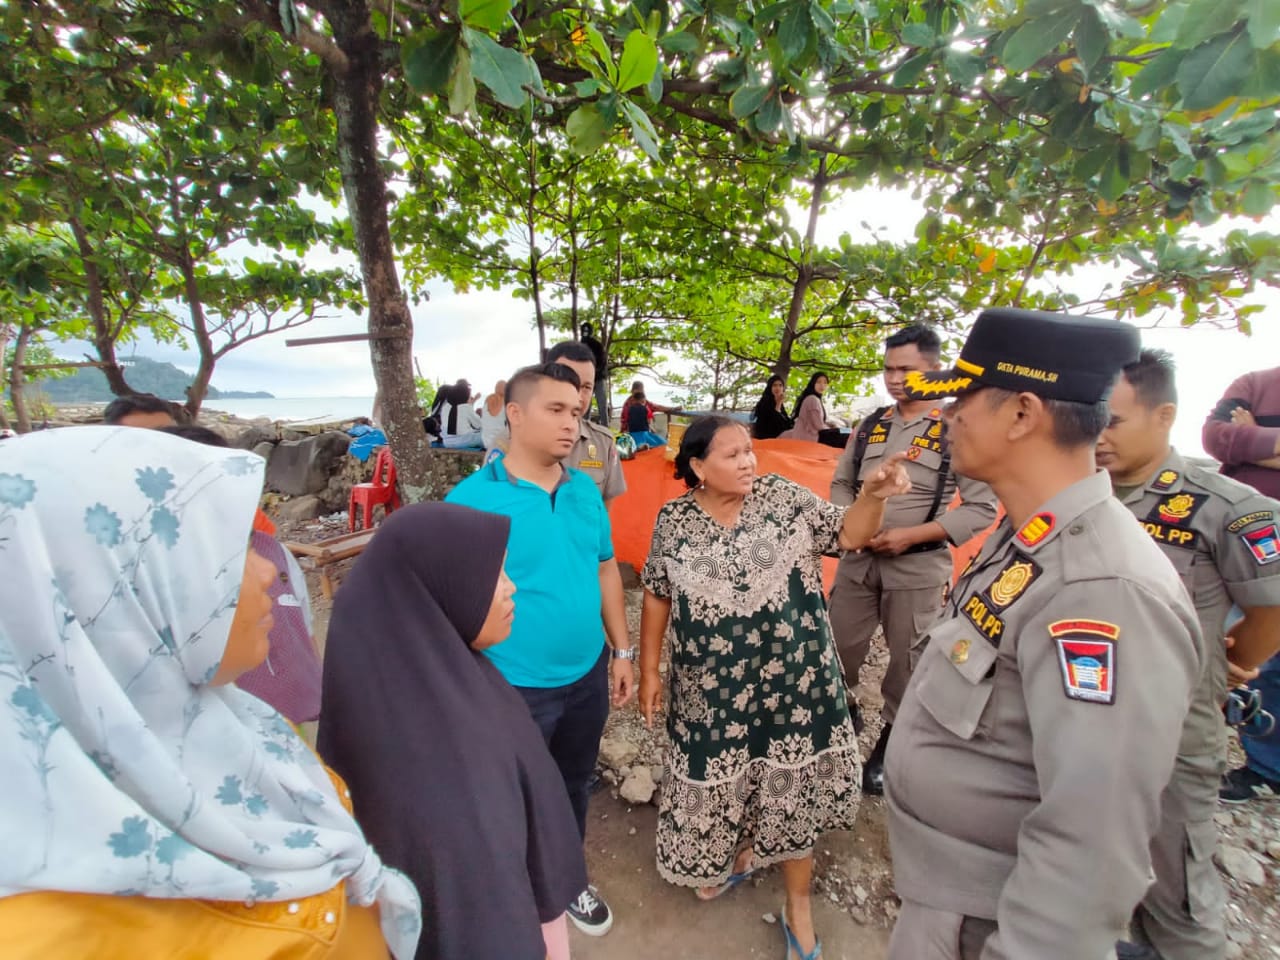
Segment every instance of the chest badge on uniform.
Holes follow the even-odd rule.
[[[1179,493],[1159,502],[1147,519],[1153,522],[1160,522],[1177,526],[1189,525],[1194,516],[1209,498],[1207,494]]]
[[[1151,484],[1151,488],[1158,491],[1166,491],[1172,488],[1177,482],[1179,478],[1178,472],[1171,469],[1166,469],[1159,474],[1155,481]]]
[[[1280,534],[1275,523],[1271,523],[1264,527],[1241,534],[1241,539],[1249,549],[1257,564],[1264,565],[1280,560]]]
[[[594,443],[588,443],[588,456],[592,459],[597,459],[597,449]]]
[[[922,448],[918,446],[913,446],[908,448],[905,452],[906,459],[913,461],[918,460],[921,454]]]
[[[932,439],[939,439],[942,435],[942,424],[939,422],[935,422],[929,429],[926,434],[926,436]]]
[[[968,660],[971,645],[969,640],[965,639],[959,639],[953,646],[950,653],[950,659],[953,664],[960,665],[964,663]]]
[[[1076,619],[1057,621],[1048,625],[1049,632],[1056,644],[1065,692],[1068,698],[1094,703],[1114,704],[1116,695],[1115,646],[1120,630],[1117,625],[1102,621]]]
[[[1042,572],[1042,568],[1030,559],[1015,557],[1004,568],[987,589],[986,596],[992,607],[1002,610],[1014,603]]]
[[[1017,535],[1018,540],[1028,547],[1033,547],[1047,537],[1052,531],[1056,523],[1056,519],[1052,513],[1044,512],[1035,516],[1024,525]]]

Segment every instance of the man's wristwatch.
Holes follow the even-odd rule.
[[[635,661],[637,652],[635,647],[629,647],[625,649],[612,648],[611,653],[612,658],[630,661]]]

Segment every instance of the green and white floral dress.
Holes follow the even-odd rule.
[[[845,511],[779,475],[756,478],[735,526],[727,527],[710,518],[689,493],[666,504],[659,514],[642,579],[647,590],[672,601],[671,683],[668,724],[672,743],[656,833],[659,873],[671,883],[693,886],[716,885],[728,879],[737,851],[750,845],[755,866],[805,856],[823,831],[852,828],[860,795],[861,763],[822,591],[821,555],[836,546]]]

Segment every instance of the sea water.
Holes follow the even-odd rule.
[[[367,417],[371,416],[374,400],[372,396],[359,397],[303,397],[207,400],[202,409],[209,411],[219,411],[244,419],[268,418],[272,420],[289,422],[350,420],[362,416]]]

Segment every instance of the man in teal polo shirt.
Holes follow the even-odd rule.
[[[445,500],[511,517],[506,570],[517,587],[516,610],[509,640],[484,652],[526,701],[562,774],[581,832],[585,838],[588,790],[610,704],[621,706],[631,698],[633,687],[632,651],[628,635],[621,579],[614,559],[608,515],[596,485],[587,475],[563,465],[579,435],[580,379],[569,366],[555,363],[521,369],[507,382],[506,409],[511,435],[509,451],[457,485]],[[612,927],[612,911],[590,885],[566,910],[582,932],[600,937]]]

